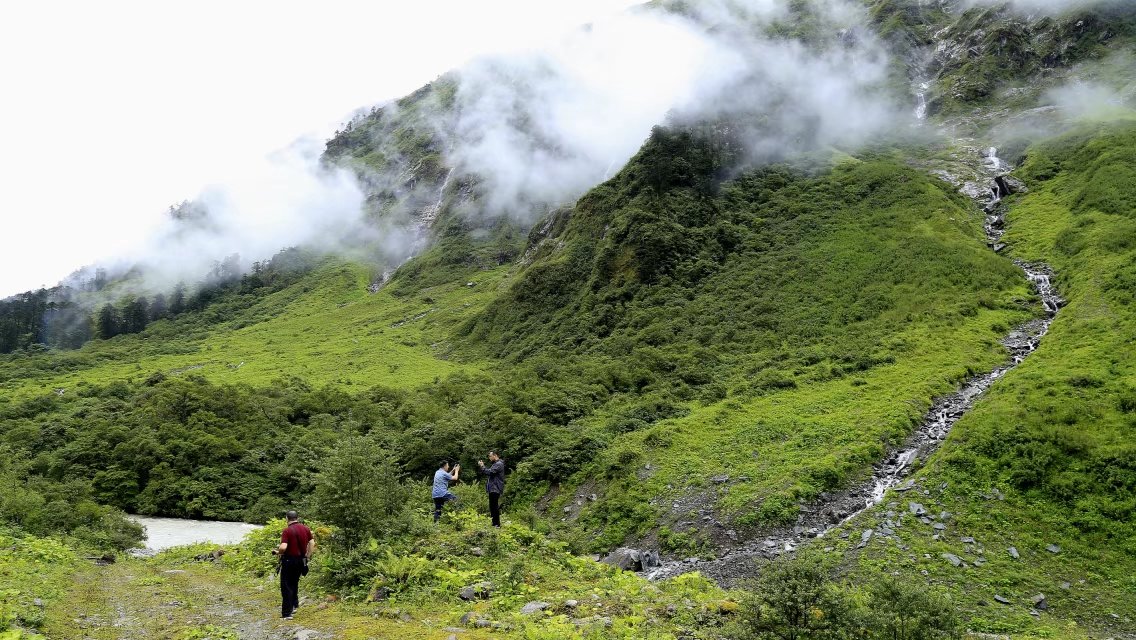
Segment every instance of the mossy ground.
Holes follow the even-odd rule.
[[[109,566],[84,565],[67,567],[74,575],[52,577],[56,591],[66,584],[65,596],[52,600],[36,627],[49,638],[228,638],[285,639],[302,629],[317,631],[322,638],[398,638],[432,640],[456,635],[462,639],[491,638],[674,638],[682,628],[694,634],[685,637],[708,637],[698,627],[714,628],[728,621],[738,606],[725,593],[695,575],[656,585],[585,558],[575,557],[528,528],[507,522],[501,531],[492,531],[482,515],[467,510],[447,516],[434,532],[416,541],[415,550],[399,553],[424,568],[404,580],[380,575],[375,581],[395,590],[385,602],[369,602],[362,593],[346,592],[337,597],[322,587],[318,576],[335,560],[322,550],[310,576],[301,582],[301,607],[291,622],[279,619],[279,585],[272,573],[262,574],[281,523],[277,521],[216,563],[195,561],[192,556],[215,548],[204,545],[174,549],[149,560],[126,559]],[[458,598],[459,588],[485,580],[494,582],[492,596],[469,603]],[[545,601],[551,605],[545,613],[522,615],[519,609],[528,601]],[[468,612],[498,624],[482,629],[460,620]],[[579,601],[575,607],[564,606],[567,600]],[[475,545],[484,552],[470,553]]]

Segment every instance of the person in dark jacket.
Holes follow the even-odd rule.
[[[479,471],[487,476],[487,483],[486,488],[488,493],[490,512],[493,526],[500,527],[500,508],[499,501],[504,489],[505,482],[504,473],[505,463],[493,450],[487,454],[491,465],[486,467],[484,461],[478,460]]]
[[[315,543],[311,530],[299,521],[299,516],[294,510],[286,513],[288,523],[282,532],[280,545],[272,552],[280,556],[280,583],[282,599],[282,618],[291,619],[295,610],[299,606],[298,587],[300,576],[306,573],[307,564],[315,548]]]

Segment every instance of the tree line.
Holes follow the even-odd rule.
[[[104,269],[98,269],[93,277],[74,286],[64,285],[22,293],[0,301],[0,354],[39,349],[76,349],[93,339],[109,339],[119,335],[138,333],[155,321],[175,318],[184,313],[200,311],[226,293],[271,293],[291,284],[314,267],[316,257],[296,248],[288,248],[265,261],[253,262],[249,271],[244,274],[239,255],[235,254],[215,263],[204,279],[192,288],[180,281],[169,292],[152,294],[120,294],[121,290],[130,288],[139,276],[133,272],[117,278],[108,278]]]

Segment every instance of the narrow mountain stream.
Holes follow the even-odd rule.
[[[919,426],[903,445],[875,466],[870,480],[845,490],[822,495],[822,500],[803,506],[796,526],[768,529],[763,536],[722,552],[718,558],[707,560],[693,558],[665,562],[643,572],[652,580],[698,571],[728,587],[740,579],[752,578],[758,562],[796,551],[799,546],[814,538],[821,538],[881,502],[888,491],[907,492],[916,490],[914,481],[907,479],[914,461],[928,457],[944,441],[952,427],[987,389],[1036,349],[1063,303],[1051,284],[1052,273],[1047,265],[1015,261],[1035,288],[1045,310],[1045,316],[1031,320],[1015,328],[1001,341],[1012,357],[1006,364],[966,380],[956,392],[935,401]],[[1002,199],[1011,190],[996,149],[990,148],[980,161],[979,176],[990,184],[990,190],[962,189],[980,204],[986,214],[984,227],[988,245],[995,251],[1001,251],[1004,226]],[[876,533],[874,529],[865,529],[861,542],[865,543]],[[879,528],[882,535],[893,534],[886,524]]]

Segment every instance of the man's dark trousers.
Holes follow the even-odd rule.
[[[492,525],[496,527],[500,527],[500,507],[499,505],[500,493],[488,492],[490,512],[492,520]]]
[[[303,557],[299,555],[284,555],[281,559],[280,582],[282,601],[282,617],[289,617],[299,605],[298,598],[298,586],[303,568]]]

